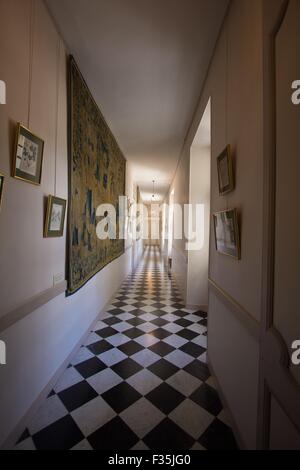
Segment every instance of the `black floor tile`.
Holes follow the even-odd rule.
[[[134,339],[139,337],[145,334],[144,332],[135,327],[133,328],[123,332],[123,334],[130,338],[130,339]]]
[[[66,450],[70,449],[83,440],[84,436],[70,415],[68,415],[63,418],[57,421],[53,424],[45,428],[33,436],[33,440],[35,445],[38,450]]]
[[[148,371],[149,370],[163,380],[166,380],[177,372],[178,372],[179,368],[164,359],[162,359],[148,367]]]
[[[161,341],[150,347],[149,346],[149,350],[163,357],[169,354],[175,350],[177,348],[175,348],[168,344]]]
[[[217,418],[207,429],[204,433],[199,440],[199,442],[202,446],[208,450],[214,451],[225,450],[238,450],[234,436],[231,429]]]
[[[85,378],[88,378],[98,373],[107,368],[107,367],[101,360],[96,357],[94,357],[75,366],[76,370]]]
[[[192,437],[187,434],[173,422],[167,418],[163,421],[146,436],[143,440],[150,450],[155,451],[178,451],[189,450],[193,445],[195,441]]]
[[[157,329],[151,333],[153,336],[161,340],[162,340],[172,335],[173,334],[163,329],[159,328]]]
[[[169,323],[169,322],[161,318],[157,318],[157,319],[151,321],[151,323],[159,327],[165,326],[165,325]]]
[[[134,318],[133,318],[129,320],[127,320],[127,323],[133,326],[134,327],[136,327],[145,323],[146,323],[146,321],[139,318],[140,317],[136,317]]]
[[[222,409],[222,405],[217,392],[213,388],[206,384],[202,384],[191,396],[190,399],[192,400],[210,413],[216,416],[220,413]]]
[[[184,328],[185,328],[193,324],[191,321],[187,320],[184,318],[180,318],[179,320],[175,321],[175,325],[176,324],[183,327]]]
[[[128,356],[131,356],[140,351],[144,349],[144,347],[140,345],[135,341],[130,341],[127,343],[118,347],[119,350]]]
[[[176,334],[180,336],[182,336],[181,337],[190,341],[192,340],[198,336],[198,333],[196,333],[192,331],[187,329],[183,329]]]
[[[69,412],[71,412],[88,402],[97,397],[99,395],[95,391],[86,381],[83,381],[59,393],[58,395],[61,400]]]
[[[105,339],[106,338],[110,337],[119,332],[111,327],[106,327],[108,328],[104,328],[97,331],[96,332],[100,337]]]
[[[109,350],[113,349],[113,347],[111,344],[104,340],[102,340],[100,341],[95,343],[88,346],[87,347],[93,354],[98,355],[108,351]]]
[[[207,365],[198,360],[195,360],[184,368],[184,370],[202,381],[206,381],[210,376],[211,375],[207,366]]]
[[[120,413],[124,410],[130,406],[143,396],[138,392],[135,389],[125,382],[122,383],[111,389],[103,394],[102,395],[103,399],[118,413]]]
[[[136,362],[130,358],[128,358],[124,360],[111,367],[112,370],[125,380],[134,375],[138,372],[144,368],[141,366]]]
[[[149,401],[162,411],[163,413],[168,414],[176,408],[181,403],[185,400],[184,396],[166,383],[163,383],[149,393],[146,397]]]
[[[200,346],[190,342],[187,343],[181,347],[179,349],[186,353],[195,358],[197,358],[201,355],[206,351],[206,349]]]
[[[104,323],[108,325],[108,326],[112,326],[116,324],[120,323],[120,319],[119,319],[114,316],[111,317],[103,320],[102,319],[103,323]]]
[[[135,433],[128,427],[120,417],[116,417],[108,423],[88,437],[88,440],[94,450],[104,450],[121,451],[130,450],[139,440]]]

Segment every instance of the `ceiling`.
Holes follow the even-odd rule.
[[[74,56],[98,104],[127,159],[132,163],[135,181],[139,184],[143,200],[150,200],[152,195],[152,180],[156,180],[155,193],[158,199],[165,195],[174,176],[183,143],[195,109],[218,35],[228,4],[227,0],[45,0],[69,50]]]

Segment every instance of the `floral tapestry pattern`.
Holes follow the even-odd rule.
[[[118,234],[119,204],[119,196],[125,195],[125,177],[126,161],[113,135],[103,117],[78,69],[75,61],[71,57],[70,62],[69,119],[69,206],[68,229],[68,294],[73,294],[106,265],[124,253],[124,240],[118,238],[114,240],[107,239],[103,240],[98,239],[96,229],[99,219],[96,215],[97,207],[101,204],[111,204],[115,207],[117,215],[117,232]]]

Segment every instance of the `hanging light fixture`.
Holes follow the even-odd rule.
[[[155,185],[155,180],[153,180],[153,193],[152,198],[154,201],[155,197],[154,191]]]

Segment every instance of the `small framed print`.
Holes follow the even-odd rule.
[[[13,177],[17,178],[36,185],[41,185],[42,168],[44,147],[44,141],[20,124],[18,124],[16,142],[13,170]]]
[[[5,179],[4,175],[0,173],[0,211],[1,209],[2,201],[3,197],[4,183],[4,179]]]
[[[62,237],[64,232],[64,228],[66,209],[67,201],[63,199],[55,197],[50,195],[48,198],[47,205],[46,217],[44,231],[44,237],[47,238]]]
[[[214,222],[214,227],[216,250],[220,253],[234,258],[240,260],[241,256],[241,252],[240,237],[238,219],[238,214],[236,209],[220,212],[213,214]]]
[[[234,190],[233,162],[232,157],[231,147],[229,144],[226,148],[217,159],[218,175],[219,187],[219,191],[220,197]]]

